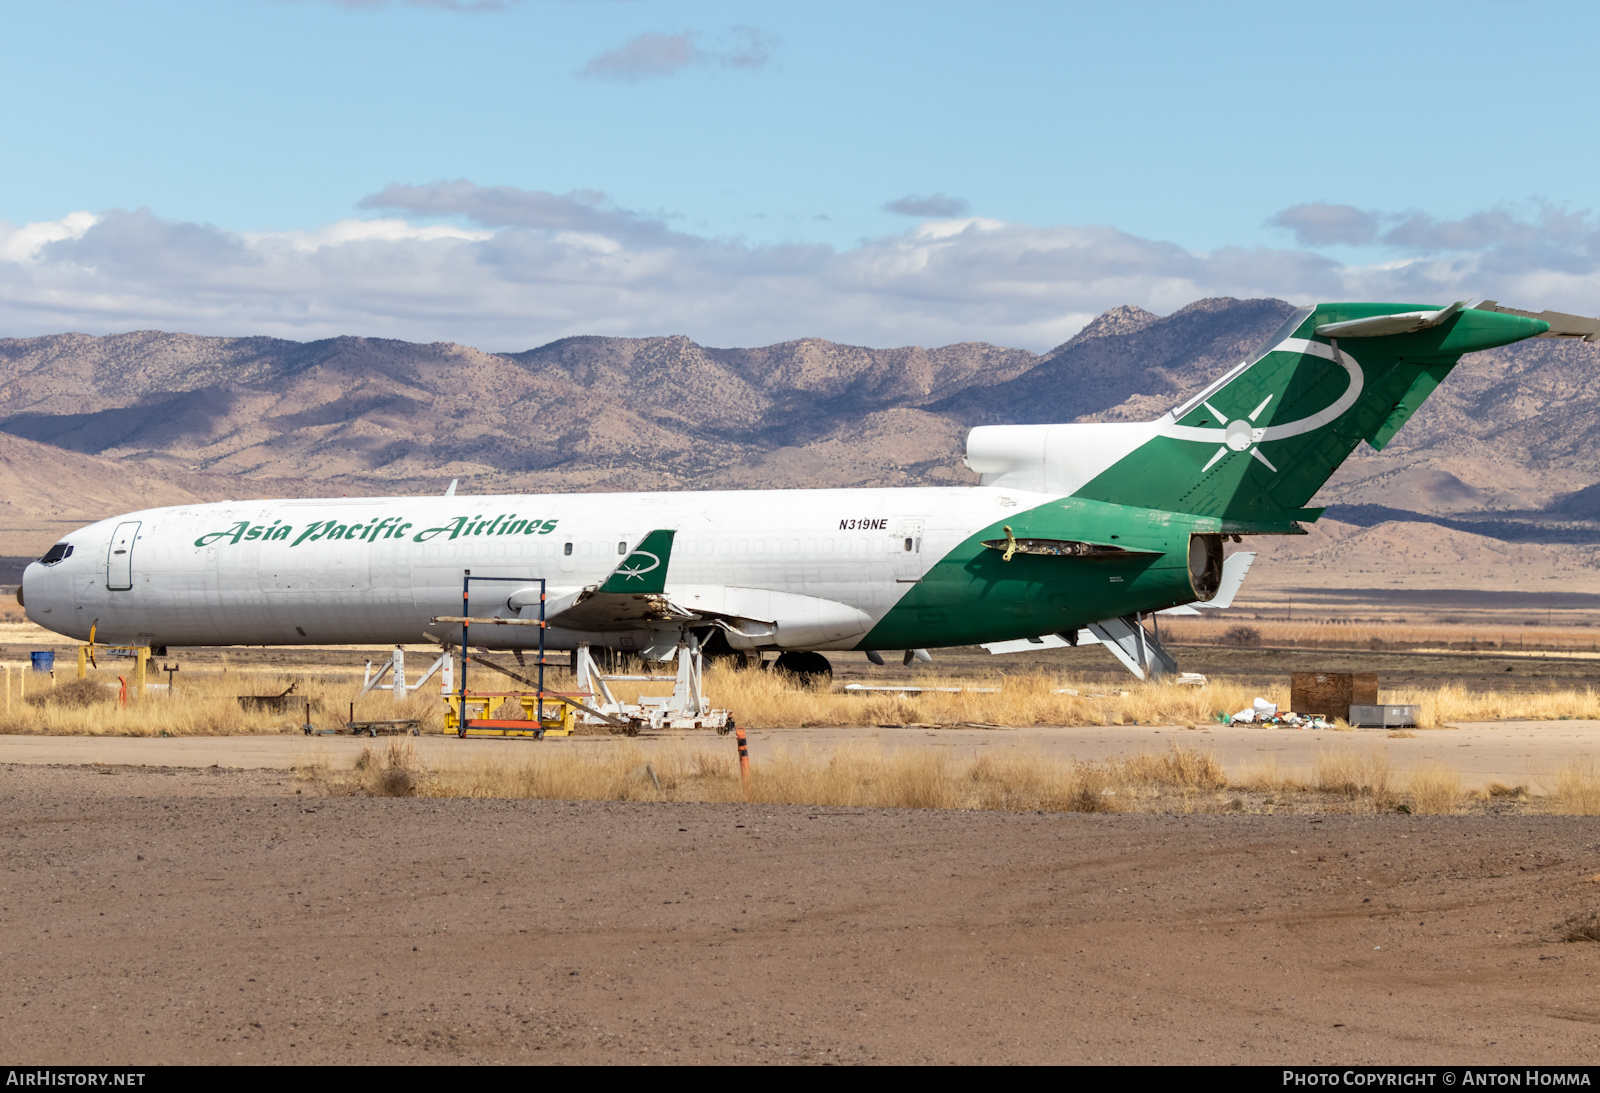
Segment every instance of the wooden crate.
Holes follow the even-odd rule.
[[[1376,705],[1378,687],[1376,673],[1305,672],[1291,674],[1291,689],[1290,708],[1294,713],[1319,715],[1325,718],[1337,718],[1349,721],[1351,705]]]

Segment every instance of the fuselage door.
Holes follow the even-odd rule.
[[[132,552],[141,521],[130,521],[117,524],[112,536],[107,559],[106,588],[113,591],[128,590],[132,588]]]
[[[922,551],[923,519],[899,521],[889,550],[895,561],[895,578],[898,583],[914,583],[920,580],[924,573]]]

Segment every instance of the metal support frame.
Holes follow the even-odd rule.
[[[448,664],[451,654],[447,649],[440,655],[415,683],[408,682],[404,648],[396,645],[389,660],[379,667],[375,676],[372,672],[372,662],[367,660],[363,687],[358,696],[363,696],[375,689],[390,689],[396,702],[402,700],[407,694],[419,690],[434,674],[442,669],[448,678],[449,672]],[[383,678],[392,672],[391,682],[387,684],[382,683]]]
[[[458,695],[459,703],[460,723],[464,730],[467,726],[466,706],[468,663],[470,659],[469,624],[467,620],[471,614],[469,601],[470,587],[473,581],[536,583],[540,584],[539,611],[539,651],[537,681],[537,718],[541,723],[544,719],[545,664],[547,625],[546,614],[546,599],[547,583],[544,578],[536,578],[472,576],[470,570],[464,570],[463,578],[462,625],[462,659]]]
[[[1089,624],[1088,628],[1129,671],[1141,680],[1155,680],[1178,673],[1178,665],[1175,659],[1143,625],[1144,616],[1141,612]]]

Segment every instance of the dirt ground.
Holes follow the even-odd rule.
[[[1439,764],[1459,773],[1468,791],[1496,782],[1528,788],[1533,794],[1553,793],[1561,764],[1600,754],[1600,720],[1465,723],[1438,730],[1415,730],[1398,739],[1376,729],[1340,732],[1210,724],[1195,728],[1174,725],[1040,726],[982,729],[951,727],[785,727],[748,730],[750,753],[757,763],[777,752],[826,756],[845,746],[877,747],[888,753],[904,749],[937,749],[957,763],[986,753],[1059,760],[1110,760],[1144,751],[1163,752],[1173,745],[1209,751],[1234,776],[1266,760],[1309,775],[1320,754],[1327,751],[1382,752],[1393,771],[1404,773]],[[301,769],[317,763],[347,769],[364,749],[382,743],[362,737],[305,736],[292,732],[281,735],[157,737],[20,735],[0,734],[0,764],[146,766]],[[733,753],[734,739],[705,731],[649,734],[623,741],[609,736],[578,736],[563,740],[459,740],[452,734],[428,734],[409,740],[425,766],[461,765],[486,757],[517,763],[532,755],[558,750],[592,753],[625,747],[647,757],[677,750]]]
[[[287,772],[8,765],[4,778],[0,1050],[38,1063],[289,1062],[922,1062],[1577,1063],[1593,1058],[1600,943],[1560,941],[1571,915],[1586,923],[1600,903],[1600,836],[1593,821],[1554,817],[1092,815],[327,797]]]

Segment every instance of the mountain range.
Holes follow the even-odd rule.
[[[521,352],[497,353],[454,344],[344,337],[306,343],[260,337],[224,338],[146,331],[98,337],[74,334],[0,341],[0,556],[36,555],[69,526],[145,505],[237,497],[439,492],[454,477],[464,492],[934,485],[976,482],[959,460],[965,430],[986,423],[1140,419],[1155,416],[1249,354],[1293,311],[1283,300],[1206,299],[1163,317],[1126,305],[1102,314],[1066,343],[1042,354],[984,344],[874,349],[807,339],[759,348],[710,349],[682,336],[569,338]],[[1318,496],[1329,512],[1310,537],[1265,545],[1267,553],[1414,582],[1509,587],[1575,581],[1600,588],[1600,399],[1591,380],[1600,368],[1600,346],[1542,339],[1468,357],[1383,453],[1361,448]],[[1428,545],[1406,548],[1408,526]]]

